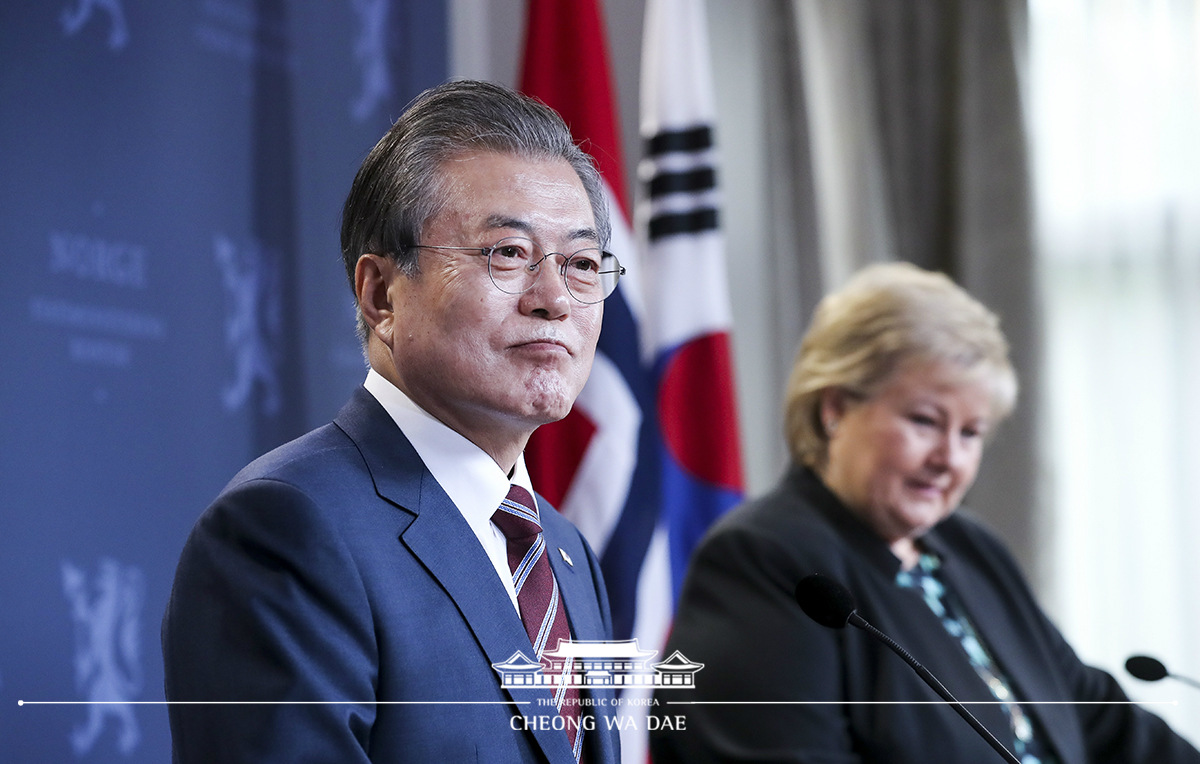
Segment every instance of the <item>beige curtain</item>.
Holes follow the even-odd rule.
[[[1019,3],[954,0],[795,0],[780,9],[780,26],[791,31],[775,48],[779,69],[794,79],[788,108],[773,115],[776,132],[807,147],[807,156],[777,163],[775,188],[792,206],[776,213],[779,238],[804,241],[803,224],[817,226],[814,246],[780,254],[809,260],[810,291],[814,269],[822,292],[837,286],[859,267],[877,260],[902,259],[950,274],[1000,315],[1025,392],[1016,412],[991,445],[968,505],[1004,537],[1035,581],[1042,580],[1039,559],[1043,513],[1038,464],[1039,315],[1033,263],[1027,151],[1019,73],[1025,8]],[[811,294],[804,301],[806,318],[816,298]]]
[[[1121,663],[1134,652],[1155,653],[1180,675],[1200,676],[1200,414],[1200,35],[1196,3],[1182,0],[1108,0],[1101,2],[926,0],[793,0],[773,6],[781,29],[770,49],[784,98],[767,116],[769,141],[781,160],[771,165],[776,240],[802,243],[776,252],[826,291],[872,260],[903,259],[948,273],[1000,314],[1023,386],[1019,408],[989,448],[968,505],[1007,540],[1047,607],[1085,660],[1109,669],[1136,699],[1179,702],[1154,708],[1191,739],[1200,741],[1200,697],[1182,685],[1138,683],[1125,675]],[[816,298],[810,282],[801,300],[806,318]],[[815,225],[816,238],[804,238],[805,225]],[[808,150],[788,154],[789,141]]]

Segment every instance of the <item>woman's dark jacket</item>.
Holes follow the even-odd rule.
[[[819,626],[804,614],[793,597],[799,579],[818,572],[842,582],[857,599],[859,615],[904,646],[961,701],[996,701],[964,653],[916,592],[895,585],[899,562],[884,542],[849,513],[810,470],[794,467],[772,493],[738,508],[718,522],[698,548],[685,581],[666,655],[676,650],[704,668],[695,674],[695,688],[657,692],[654,716],[686,715],[686,728],[651,733],[652,758],[659,764],[718,762],[863,762],[873,764],[991,764],[1002,759],[897,656],[859,629],[835,630]],[[1016,564],[997,539],[977,523],[957,513],[923,536],[924,547],[942,557],[942,578],[959,597],[980,636],[1022,701],[1114,701],[1096,705],[1024,705],[1063,764],[1143,762],[1149,764],[1200,763],[1200,754],[1155,716],[1128,701],[1111,675],[1083,664],[1038,606]],[[1013,740],[1010,721],[998,704],[967,706],[1011,750]],[[771,701],[779,704],[672,705],[690,701]]]

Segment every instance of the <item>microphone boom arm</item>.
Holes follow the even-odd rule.
[[[1168,677],[1189,685],[1197,689],[1200,689],[1200,682],[1185,676],[1174,674],[1168,674]]]
[[[889,648],[909,664],[925,683],[932,689],[969,724],[1010,764],[1022,764],[1019,760],[940,683],[940,681],[896,642],[873,626],[855,612],[851,612],[848,618],[848,622],[861,629]]]

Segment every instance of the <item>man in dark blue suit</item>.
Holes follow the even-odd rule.
[[[199,519],[182,553],[161,633],[175,762],[537,762],[615,764],[619,757],[611,691],[596,688],[504,687],[495,668],[520,652],[535,661],[561,639],[610,639],[609,610],[598,562],[577,529],[533,496],[521,452],[534,428],[566,415],[590,372],[605,299],[622,269],[603,249],[610,231],[598,175],[558,117],[547,107],[496,85],[458,81],[424,93],[369,154],[355,180],[343,212],[342,253],[357,300],[369,377],[333,422],[261,457],[240,472]]]

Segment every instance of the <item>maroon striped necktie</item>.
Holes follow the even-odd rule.
[[[527,490],[513,484],[506,498],[491,518],[507,539],[507,554],[521,617],[536,654],[535,659],[541,661],[544,652],[571,638],[566,610],[546,552],[546,545],[535,503]],[[583,735],[580,725],[579,687],[565,683],[553,686],[558,713],[562,717],[577,763],[581,756]],[[570,675],[570,662],[564,668],[564,679]]]

